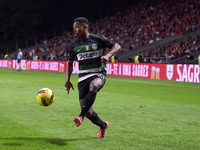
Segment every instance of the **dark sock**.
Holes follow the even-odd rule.
[[[84,119],[85,114],[86,115],[93,104],[95,100],[97,92],[89,91],[84,100],[81,112],[80,117],[81,115]]]
[[[105,129],[106,127],[105,121],[104,123],[100,118],[99,118],[97,113],[93,111],[92,115],[89,117],[88,118],[91,122],[98,126],[102,129]]]

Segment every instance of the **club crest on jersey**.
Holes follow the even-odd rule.
[[[92,48],[93,50],[97,50],[97,45],[96,44],[92,44]]]
[[[86,47],[85,45],[85,50],[88,51],[89,49],[89,45],[87,45]]]

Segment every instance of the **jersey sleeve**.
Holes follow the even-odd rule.
[[[112,40],[107,39],[107,38],[102,35],[98,35],[99,37],[100,42],[104,45],[102,46],[105,46],[107,48],[112,48],[113,46],[114,44],[115,46],[116,42]]]
[[[68,57],[68,60],[73,61],[75,60],[76,56],[76,55],[73,50],[74,47],[72,43],[70,46]]]

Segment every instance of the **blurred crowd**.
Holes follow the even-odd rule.
[[[90,32],[97,34],[102,34],[106,37],[110,39],[115,40],[121,45],[124,51],[134,50],[136,48],[146,44],[150,44],[156,41],[158,41],[184,31],[194,30],[194,26],[200,24],[199,19],[199,13],[200,1],[196,0],[146,0],[140,2],[136,5],[131,6],[122,13],[119,12],[112,16],[108,16],[104,18],[90,23]],[[166,43],[158,48],[156,47],[144,53],[142,57],[152,57],[151,62],[155,62],[156,57],[168,57],[172,60],[183,56],[189,52],[199,50],[199,45],[196,43],[199,39],[199,35],[195,37],[189,37],[181,41],[177,40],[171,43]],[[55,51],[51,51],[47,56],[40,55],[40,53],[51,50],[53,48],[59,46],[67,45],[74,41],[75,39],[72,31],[68,31],[61,34],[63,35],[57,36],[50,40],[44,40],[40,42],[48,45],[47,46],[37,47],[28,51],[29,52],[24,53],[24,59],[31,59],[35,54],[39,55],[39,58],[43,60],[54,60],[59,57],[63,56],[67,56],[69,48],[68,46],[59,50]]]
[[[199,24],[199,18],[198,20],[199,15],[197,9],[197,4],[199,6],[200,2],[196,3],[196,0],[157,0],[151,1],[153,0],[149,0],[139,4],[137,6],[135,5],[132,6],[123,13],[119,13],[112,17],[107,17],[96,22],[91,24],[90,26],[93,32],[102,34],[111,39],[118,40],[123,47],[124,51],[144,45],[149,44],[167,37],[172,36],[185,30],[190,30],[194,29],[194,25]]]
[[[193,55],[194,52],[200,51],[200,34],[197,35],[193,37],[187,37],[182,40],[174,40],[173,42],[169,42],[153,48],[148,51],[144,51],[146,52],[143,54],[136,54],[142,57],[142,62],[151,63],[164,63],[169,62],[172,60],[182,57],[186,55],[188,56]],[[134,62],[135,55],[129,57],[129,62]]]

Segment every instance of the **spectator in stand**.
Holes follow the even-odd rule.
[[[27,52],[24,52],[24,59],[28,59],[29,57]]]
[[[55,55],[57,55],[55,51],[53,51],[50,55],[50,60],[54,60],[58,57]]]
[[[141,54],[137,53],[136,57],[135,55],[134,61],[135,63],[139,63],[139,55]]]
[[[143,63],[143,54],[140,54],[139,52],[139,59],[138,57],[139,63]]]
[[[5,54],[4,59],[9,59],[9,56],[7,52],[6,55]]]
[[[0,55],[0,59],[4,59],[4,55],[3,53]]]
[[[199,53],[198,59],[198,63],[200,66],[200,55]]]
[[[60,57],[64,55],[64,53],[66,50],[67,49],[63,48],[58,52],[58,57]]]
[[[14,54],[12,54],[11,57],[11,59],[16,59]]]
[[[38,55],[34,53],[33,56],[33,58],[31,59],[35,60],[39,60],[39,56]]]
[[[46,56],[44,55],[40,55],[40,60],[47,60]]]
[[[134,60],[135,56],[136,55],[132,55],[128,58],[128,62],[136,62]]]

